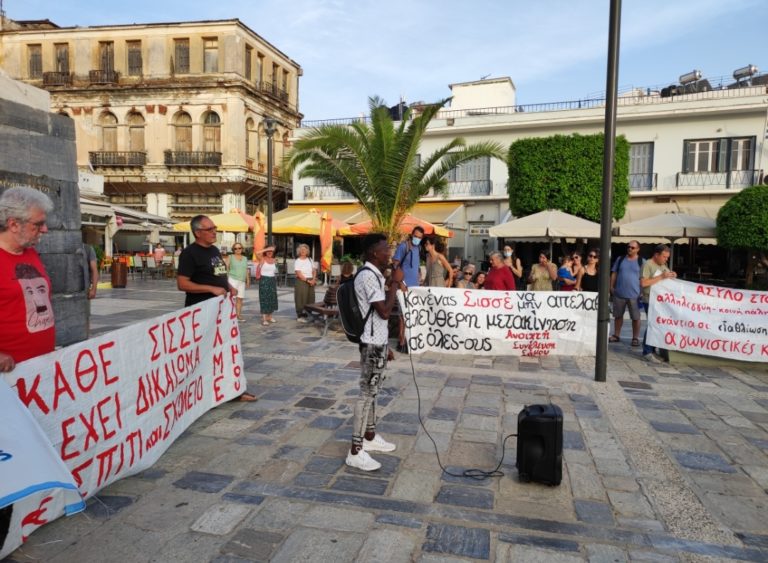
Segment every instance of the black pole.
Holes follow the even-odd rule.
[[[267,246],[271,246],[273,242],[272,224],[273,214],[273,135],[271,131],[267,131],[267,145],[268,153],[267,158],[268,162],[267,181],[268,194],[267,211]]]
[[[610,252],[613,199],[613,174],[615,158],[615,145],[619,56],[621,9],[621,0],[610,0],[610,11],[607,68],[604,138],[604,151],[600,243],[599,293],[595,375],[595,381],[606,382],[608,333],[610,318],[608,303],[610,296],[609,292],[610,282]]]

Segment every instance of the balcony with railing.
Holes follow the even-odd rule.
[[[304,200],[343,200],[354,199],[353,195],[332,185],[316,185],[312,186],[304,186]]]
[[[166,150],[164,153],[164,164],[169,167],[217,167],[221,166],[222,160],[222,152],[196,151],[176,151]]]
[[[489,178],[482,180],[456,181],[448,182],[447,187],[443,194],[449,196],[457,197],[470,196],[487,196],[491,195],[492,187],[492,182]]]
[[[738,189],[755,185],[760,183],[763,178],[763,170],[755,169],[750,170],[737,170],[722,172],[678,172],[676,175],[676,187],[679,189],[699,189],[703,188],[718,189]]]
[[[657,173],[631,173],[629,176],[629,189],[632,191],[648,191],[657,189],[657,183],[658,177]]]
[[[68,72],[43,72],[43,86],[71,86],[73,83],[73,77],[74,73]]]
[[[289,96],[287,91],[281,88],[276,84],[270,82],[262,81],[257,86],[260,91],[267,94],[272,96],[283,102],[287,103],[289,100]]]
[[[89,70],[89,82],[92,84],[117,84],[119,76],[118,72],[113,70]]]
[[[143,167],[146,163],[146,152],[142,151],[91,151],[89,154],[89,161],[92,166],[97,167]]]

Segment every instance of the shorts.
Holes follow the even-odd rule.
[[[626,309],[628,306],[630,319],[634,321],[640,320],[641,316],[637,298],[627,299],[614,296],[612,301],[614,318],[623,318]]]
[[[245,297],[246,284],[245,281],[236,280],[230,277],[229,276],[228,281],[229,285],[237,290],[237,298],[242,299]]]

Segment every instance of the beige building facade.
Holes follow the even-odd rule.
[[[209,21],[60,28],[48,20],[16,22],[4,18],[0,35],[0,67],[12,78],[43,88],[51,94],[51,110],[75,120],[78,168],[104,176],[104,196],[113,204],[177,220],[186,220],[198,213],[223,213],[235,208],[251,212],[266,205],[268,174],[266,117],[278,122],[273,133],[274,162],[279,162],[288,146],[289,133],[300,123],[299,82],[303,70],[297,63],[237,19]],[[287,205],[290,183],[279,178],[276,166],[273,170],[273,200],[276,210]]]

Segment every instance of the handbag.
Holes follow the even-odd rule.
[[[255,272],[255,276],[254,276],[256,280],[260,280],[263,262],[260,262],[257,266]]]

